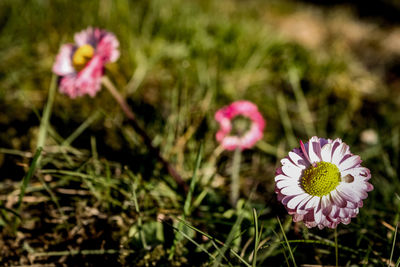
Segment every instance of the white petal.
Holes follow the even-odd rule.
[[[348,201],[346,207],[344,208],[354,209],[358,207],[358,203],[356,203]]]
[[[291,209],[295,209],[300,203],[305,198],[309,195],[306,194],[301,194],[297,196],[292,199],[287,203],[287,207]]]
[[[296,222],[302,221],[304,217],[304,215],[300,214],[294,214],[293,217],[293,221]]]
[[[340,217],[344,218],[349,217],[349,210],[345,208],[341,209],[340,208],[339,217]]]
[[[297,168],[294,164],[286,165],[282,166],[282,170],[284,174],[291,178],[298,179],[301,177],[302,171],[303,170],[298,167]]]
[[[325,145],[324,145],[321,150],[321,153],[322,161],[327,162],[331,162],[332,158],[332,145],[333,144],[329,143]]]
[[[320,199],[321,198],[317,196],[313,196],[307,203],[305,207],[306,210],[317,207],[319,203]]]
[[[305,221],[305,225],[309,228],[312,228],[318,225],[317,224],[317,223],[313,221],[307,221],[306,223]]]
[[[319,156],[321,148],[320,149],[320,145],[318,137],[313,137],[309,140],[308,145],[308,153],[311,163],[320,162],[321,160]]]
[[[353,168],[346,170],[342,171],[341,174],[342,177],[346,176],[348,174],[352,175],[355,179],[356,180],[369,180],[371,177],[370,170],[364,167],[355,167],[357,168]]]
[[[368,194],[367,195],[368,184],[362,181],[354,181],[353,183],[347,184],[348,190],[352,192],[352,194],[357,196],[361,199],[363,199],[367,198]]]
[[[323,197],[322,195],[321,202],[321,206],[322,212],[324,215],[328,215],[331,212],[332,208],[332,204],[329,198],[329,195],[324,195]]]
[[[351,222],[351,218],[343,218],[341,222],[346,225],[350,223]]]
[[[337,208],[336,206],[336,209],[332,209],[331,216],[332,218],[336,218],[336,220],[338,220],[340,211],[341,208]]]
[[[349,209],[349,216],[353,218],[354,217],[358,214],[359,209],[357,208],[353,209]]]
[[[340,195],[342,197],[347,201],[355,203],[361,200],[360,195],[361,194],[357,191],[354,191],[350,185],[351,184],[344,183],[340,183],[336,188],[336,190]]]
[[[332,163],[338,166],[340,162],[343,158],[345,154],[347,149],[347,145],[343,143],[341,143],[334,151],[332,157]]]
[[[300,188],[300,187],[296,185],[291,185],[293,186],[286,187],[281,190],[281,193],[285,195],[296,195],[303,194],[304,192],[304,190]]]
[[[335,190],[333,190],[330,194],[331,198],[335,205],[342,208],[346,207],[347,203],[347,201],[341,197],[337,191]]]
[[[305,209],[305,207],[306,205],[313,196],[309,195],[307,195],[307,197],[303,199],[299,205],[298,204],[297,209],[296,211],[301,214],[305,214],[309,212],[309,211]]]
[[[290,153],[289,151],[289,156],[292,162],[296,164],[296,165],[302,169],[304,169],[308,166],[307,164],[307,160],[306,160],[302,157],[296,153],[291,151]]]
[[[342,162],[340,163],[338,167],[339,167],[339,171],[343,171],[352,168],[356,166],[362,162],[359,156],[355,155],[352,156],[346,159]]]
[[[294,165],[293,161],[292,163],[288,158],[283,158],[281,161],[282,166],[289,165]],[[296,164],[295,166],[297,167]]]
[[[331,212],[329,215],[330,220],[334,221],[335,223],[337,220],[337,216],[339,212],[339,209],[337,205],[333,205]]]
[[[282,188],[294,185],[296,185],[296,181],[295,181],[292,179],[284,179],[286,180],[281,180],[277,182],[276,183],[276,187],[280,189],[282,189]]]
[[[291,195],[283,197],[281,203],[282,201],[282,204],[286,206],[289,201],[296,196],[294,195]]]
[[[275,182],[277,182],[281,180],[291,179],[291,178],[285,175],[281,174],[276,176],[275,177]]]
[[[322,213],[322,209],[320,208],[316,209],[314,211],[314,218],[316,223],[319,224],[320,224],[324,217],[324,215]]]

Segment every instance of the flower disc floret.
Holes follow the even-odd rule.
[[[334,164],[326,162],[318,162],[315,167],[312,165],[304,171],[303,175],[301,179],[301,184],[305,192],[313,196],[322,196],[326,195],[336,188],[339,184],[340,180],[340,173],[338,168]]]
[[[75,52],[73,56],[72,61],[74,67],[76,71],[78,71],[82,70],[94,55],[94,49],[91,45],[87,44],[84,45],[79,47]]]

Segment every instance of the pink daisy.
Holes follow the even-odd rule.
[[[53,72],[61,77],[60,84],[60,92],[64,93],[73,98],[87,94],[94,97],[101,87],[101,78],[103,74],[104,65],[109,62],[114,62],[118,59],[120,54],[118,49],[119,43],[114,34],[101,29],[90,27],[74,35],[75,44],[65,44],[61,46],[60,51],[53,66]]]
[[[367,192],[373,190],[373,186],[368,181],[371,177],[370,170],[360,165],[362,161],[358,155],[353,155],[347,145],[338,138],[334,140],[315,137],[312,137],[309,142],[304,144],[300,140],[300,148],[296,148],[291,151],[287,157],[281,160],[282,166],[277,169],[275,178],[276,184],[275,192],[278,194],[278,199],[286,208],[289,214],[293,215],[293,222],[303,221],[308,228],[317,226],[320,230],[325,227],[336,228],[339,223],[349,224],[352,218],[358,214],[359,208],[363,206],[363,199],[367,198]]]
[[[256,105],[251,102],[242,100],[231,103],[229,106],[226,106],[218,110],[215,114],[215,118],[220,125],[220,130],[217,132],[216,137],[217,141],[221,143],[222,147],[227,150],[234,150],[238,148],[242,150],[250,148],[259,140],[262,138],[264,129],[266,124]],[[238,116],[242,116],[247,118],[251,120],[250,128],[237,135],[230,135],[232,128],[232,120]]]

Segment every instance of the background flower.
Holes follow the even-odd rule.
[[[363,199],[367,198],[367,192],[373,190],[373,186],[368,181],[371,177],[370,170],[360,165],[362,161],[360,157],[351,153],[349,147],[339,139],[333,140],[315,137],[312,137],[308,143],[304,144],[300,141],[301,147],[293,149],[286,158],[281,160],[282,166],[277,169],[275,178],[276,184],[275,190],[278,195],[278,200],[284,204],[289,214],[293,215],[294,222],[303,221],[307,227],[313,227],[317,226],[321,229],[325,227],[334,228],[340,223],[348,224],[352,218],[358,214],[359,208],[363,206]]]
[[[94,97],[101,87],[101,78],[103,74],[104,64],[110,62],[114,62],[118,59],[120,54],[118,49],[119,43],[114,34],[100,29],[90,27],[74,35],[75,44],[63,44],[53,66],[53,72],[61,77],[60,84],[60,92],[64,93],[73,98],[87,94]]]
[[[233,150],[237,148],[244,149],[251,148],[256,142],[262,138],[264,129],[266,124],[256,105],[251,102],[243,100],[241,100],[232,103],[228,106],[222,108],[218,110],[215,114],[215,118],[220,125],[220,130],[216,133],[216,138],[226,150]],[[249,129],[244,133],[240,135],[230,135],[232,128],[232,119],[240,115],[250,119],[251,121],[250,129]]]

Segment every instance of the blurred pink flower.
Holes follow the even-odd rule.
[[[287,157],[281,160],[282,166],[277,169],[275,180],[276,184],[275,191],[278,195],[278,199],[286,208],[289,214],[293,215],[293,221],[303,221],[308,228],[318,226],[319,230],[325,227],[336,228],[339,223],[349,224],[352,218],[358,214],[359,208],[363,206],[363,199],[367,198],[367,192],[373,190],[373,186],[368,181],[371,177],[370,170],[360,165],[362,161],[358,155],[353,155],[350,151],[349,146],[344,143],[339,138],[334,140],[315,137],[312,137],[309,142],[304,144],[300,140],[300,148],[296,148],[291,151]]]
[[[222,147],[227,150],[234,150],[238,148],[242,150],[250,148],[259,140],[262,138],[264,129],[266,124],[256,105],[251,102],[242,100],[231,103],[229,106],[226,106],[220,109],[215,113],[215,117],[216,121],[220,123],[220,130],[217,132],[216,137],[217,141],[221,143]],[[251,120],[251,124],[250,128],[244,134],[235,136],[229,135],[232,129],[232,119],[240,115],[248,118]]]
[[[119,43],[114,34],[101,29],[90,27],[74,35],[75,44],[65,44],[61,46],[60,51],[52,68],[53,72],[61,77],[60,84],[60,91],[72,98],[78,97],[87,94],[94,97],[101,87],[101,78],[103,74],[104,65],[109,62],[114,62],[119,58],[120,54],[118,49]]]

